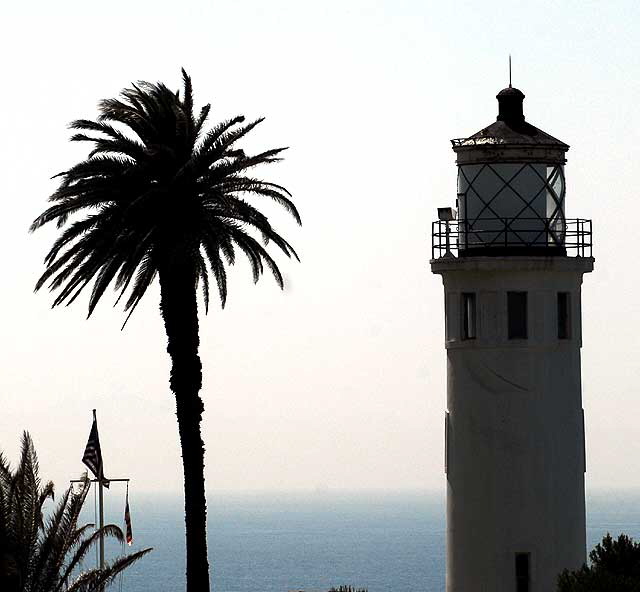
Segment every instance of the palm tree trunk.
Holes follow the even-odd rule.
[[[201,436],[200,425],[204,408],[199,392],[202,384],[202,370],[198,351],[199,341],[195,273],[191,266],[171,265],[160,269],[161,302],[160,307],[168,339],[167,349],[172,362],[170,387],[176,398],[176,410],[181,446],[184,474],[186,541],[186,566],[187,592],[210,592],[206,532],[206,507],[204,473],[204,446]]]

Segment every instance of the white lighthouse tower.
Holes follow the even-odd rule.
[[[445,344],[447,356],[446,470],[447,484],[447,592],[554,592],[558,574],[565,568],[577,568],[586,560],[584,483],[585,463],[584,421],[581,397],[581,286],[583,274],[592,271],[591,221],[565,218],[565,154],[569,146],[524,121],[522,92],[510,86],[497,95],[499,106],[497,121],[470,137],[452,141],[458,168],[458,195],[455,208],[441,208],[433,229],[431,271],[442,276],[445,294]]]

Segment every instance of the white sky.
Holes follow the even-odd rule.
[[[228,306],[201,318],[208,489],[390,489],[443,487],[443,412],[445,405],[445,361],[441,280],[429,272],[430,224],[438,206],[454,205],[456,170],[449,139],[473,133],[496,119],[496,93],[507,84],[507,55],[513,53],[514,85],[524,90],[527,120],[571,145],[567,168],[567,216],[594,219],[596,271],[585,279],[583,298],[583,392],[587,417],[589,487],[628,487],[640,485],[639,392],[640,306],[636,239],[640,215],[637,163],[639,124],[640,8],[637,2],[474,2],[249,0],[194,2],[64,0],[3,4],[0,20],[3,91],[0,95],[0,160],[2,305],[0,309],[0,448],[15,460],[21,431],[28,428],[37,444],[43,474],[64,488],[66,479],[78,475],[94,406],[98,411],[107,475],[132,477],[136,490],[178,491],[183,483],[157,283],[122,333],[123,309],[111,307],[110,293],[88,322],[85,301],[66,309],[50,310],[51,295],[32,292],[46,250],[56,233],[54,227],[29,236],[27,228],[57,184],[49,178],[83,157],[86,148],[68,143],[67,122],[80,117],[95,118],[98,99],[114,96],[134,79],[160,80],[177,89],[183,64],[193,76],[197,105],[212,101],[214,120],[238,114],[268,117],[253,135],[249,148],[292,146],[285,161],[262,174],[291,188],[303,217],[302,229],[264,204],[301,255],[302,264],[282,263],[290,284],[283,294],[267,276],[254,288],[244,263],[233,269]]]

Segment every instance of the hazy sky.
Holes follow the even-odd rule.
[[[640,78],[640,5],[636,2],[490,2],[241,0],[196,2],[62,0],[3,4],[0,22],[3,91],[0,97],[0,166],[1,372],[0,448],[15,460],[21,431],[28,428],[37,444],[43,474],[61,487],[84,468],[80,461],[90,426],[92,408],[97,408],[107,476],[130,476],[137,490],[179,490],[183,481],[157,282],[122,333],[123,313],[108,293],[92,318],[86,322],[86,299],[70,307],[50,310],[51,295],[31,292],[56,228],[28,235],[27,228],[57,184],[49,178],[85,156],[87,148],[69,143],[68,121],[96,116],[96,104],[137,79],[160,80],[177,89],[182,65],[193,75],[197,105],[212,101],[214,120],[240,114],[267,119],[254,133],[248,148],[291,146],[284,162],[261,173],[291,189],[304,221],[300,229],[266,201],[264,207],[302,256],[301,265],[282,261],[289,288],[282,293],[268,276],[255,287],[243,262],[232,271],[228,307],[201,317],[201,354],[204,370],[206,473],[208,489],[443,488],[443,413],[445,405],[442,280],[429,272],[430,226],[438,206],[454,205],[457,173],[449,139],[468,135],[496,120],[496,93],[508,83],[507,55],[513,53],[513,81],[524,93],[527,120],[571,145],[567,167],[567,216],[594,219],[596,271],[585,278],[583,296],[583,392],[587,423],[588,487],[640,486],[640,338],[638,155]]]

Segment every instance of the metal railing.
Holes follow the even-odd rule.
[[[523,255],[592,257],[592,221],[584,219],[568,219],[562,222],[557,219],[525,218],[480,218],[471,222],[467,220],[439,221],[432,222],[432,259],[448,256]]]

